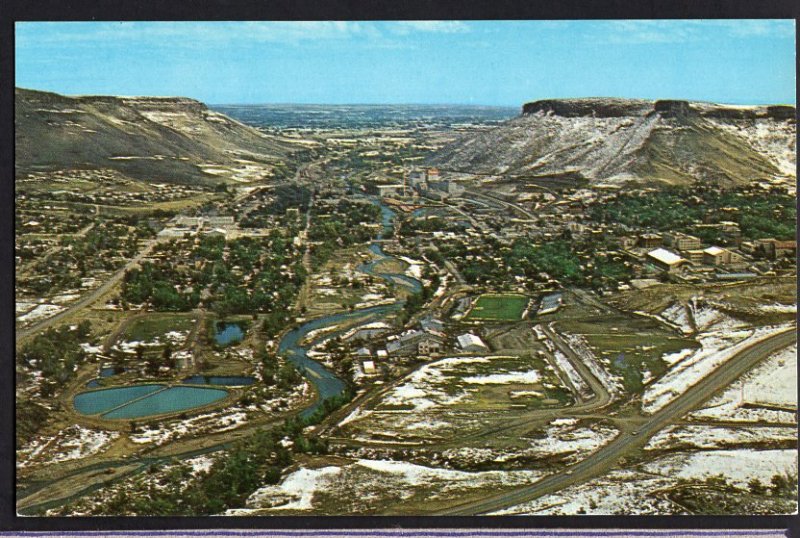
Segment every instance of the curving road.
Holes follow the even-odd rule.
[[[745,348],[712,373],[690,388],[675,400],[646,419],[637,430],[625,430],[615,439],[580,462],[570,467],[563,473],[549,476],[529,486],[472,501],[464,502],[437,513],[437,515],[475,515],[491,513],[521,504],[599,476],[613,469],[622,457],[644,447],[652,436],[712,397],[719,390],[729,385],[773,353],[797,341],[796,327],[792,327]]]

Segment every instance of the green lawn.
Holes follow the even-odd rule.
[[[527,296],[511,294],[497,295],[484,294],[479,297],[465,319],[469,321],[487,320],[492,321],[515,321],[520,320],[529,300]]]
[[[134,320],[125,330],[123,339],[131,341],[152,341],[156,336],[161,337],[165,334],[172,331],[187,331],[192,329],[196,322],[196,317],[194,316],[167,314],[153,314]]]

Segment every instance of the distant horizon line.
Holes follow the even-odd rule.
[[[134,98],[176,99],[180,98],[194,100],[211,107],[218,106],[239,106],[243,107],[262,106],[378,106],[450,106],[496,108],[500,109],[511,108],[522,108],[525,104],[545,100],[558,100],[581,99],[585,100],[596,99],[615,99],[647,101],[672,100],[680,100],[689,102],[737,106],[791,106],[796,107],[796,101],[791,102],[763,101],[759,102],[755,101],[734,100],[730,101],[688,98],[682,97],[664,97],[654,98],[610,96],[594,96],[542,97],[524,101],[520,104],[513,105],[452,102],[454,103],[406,102],[350,102],[346,103],[302,102],[243,102],[213,103],[200,98],[183,95],[130,95],[106,93],[94,93],[76,94],[60,93],[56,91],[22,87],[15,85],[15,89],[55,94],[70,98],[103,97]]]

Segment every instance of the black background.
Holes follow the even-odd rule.
[[[798,18],[800,0],[682,0],[678,1],[564,0],[481,0],[363,0],[111,0],[93,1],[71,0],[0,0],[0,223],[0,311],[0,456],[0,530],[96,530],[294,528],[484,528],[550,528],[595,530],[606,528],[651,529],[786,529],[791,537],[800,537],[799,516],[547,516],[479,517],[397,517],[297,516],[185,518],[148,517],[132,518],[20,518],[15,516],[14,395],[14,269],[13,250],[14,240],[13,91],[14,69],[14,21],[163,20],[309,20],[556,19],[675,19]]]

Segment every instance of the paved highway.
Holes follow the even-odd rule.
[[[651,416],[636,430],[624,431],[615,439],[580,462],[570,467],[563,473],[549,476],[529,486],[453,506],[439,513],[443,515],[474,515],[490,513],[531,501],[540,497],[589,480],[612,470],[623,456],[644,447],[650,437],[677,420],[710,398],[719,390],[729,385],[768,356],[797,341],[796,327],[792,327],[749,346],[730,359],[722,366],[687,390],[678,398]]]

